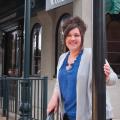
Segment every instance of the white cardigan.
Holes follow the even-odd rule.
[[[90,48],[84,48],[83,53],[82,57],[81,55],[81,60],[80,65],[78,69],[77,78],[77,85],[76,89],[77,93],[77,99],[76,97],[77,103],[76,116],[76,120],[92,120],[92,49]],[[65,58],[68,53],[67,51],[67,53],[63,53],[60,57],[58,62],[57,73],[57,79],[55,87],[53,94],[53,96],[59,96],[59,99],[60,111],[63,115],[64,112],[63,105],[62,99],[61,101],[61,96],[60,92],[58,76],[60,67],[61,67]],[[107,119],[112,117],[111,112],[111,106],[109,101],[106,95],[106,105],[107,103],[106,111],[106,115]],[[111,85],[115,83],[114,81],[116,81],[118,79],[116,74],[111,70],[110,78],[107,83],[109,86],[109,84]]]

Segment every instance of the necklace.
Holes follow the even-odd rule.
[[[79,56],[81,56],[83,52],[83,50],[81,50],[81,52],[77,55],[73,57],[69,55],[71,54],[69,54],[66,66],[66,70],[70,70],[73,66],[73,65]]]
[[[73,64],[67,64],[66,69],[66,70],[70,70],[71,69]]]
[[[77,57],[74,58],[70,56],[69,55],[66,67],[66,70],[70,70],[75,62],[76,58]]]

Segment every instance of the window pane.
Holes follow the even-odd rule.
[[[41,24],[35,24],[33,28],[32,35],[32,75],[36,74],[40,74],[41,72],[41,37],[42,29],[40,25]]]

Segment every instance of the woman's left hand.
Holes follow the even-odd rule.
[[[109,79],[110,71],[110,67],[109,63],[105,63],[104,66],[104,71],[106,79],[107,81]]]

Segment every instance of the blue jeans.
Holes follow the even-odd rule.
[[[68,116],[69,115],[65,114],[64,113],[63,120],[76,120],[76,118]]]

